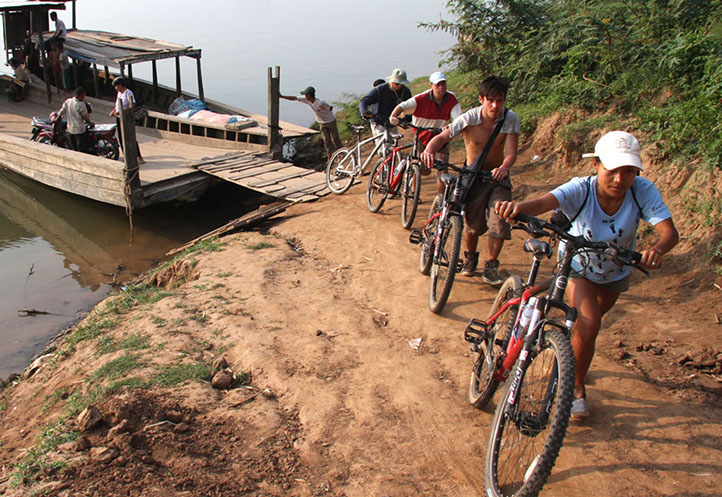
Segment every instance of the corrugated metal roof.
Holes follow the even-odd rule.
[[[134,63],[171,58],[181,56],[200,57],[202,50],[187,46],[158,40],[102,31],[82,30],[68,30],[64,46],[69,55],[74,58],[103,66],[118,67]]]

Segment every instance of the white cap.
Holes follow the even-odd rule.
[[[405,69],[397,68],[392,71],[391,75],[386,78],[387,82],[391,82],[403,85],[407,85],[410,83],[407,79],[407,75]]]
[[[431,84],[437,84],[441,82],[441,81],[445,81],[447,80],[446,76],[444,72],[438,71],[430,75],[429,80]]]
[[[594,157],[599,158],[606,170],[612,170],[626,166],[632,166],[643,170],[640,155],[640,145],[637,139],[629,133],[622,131],[613,131],[607,133],[597,141],[594,153],[586,153],[581,156],[585,158]]]

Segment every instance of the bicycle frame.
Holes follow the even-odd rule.
[[[361,131],[362,127],[355,128],[357,143],[354,147],[354,149],[351,153],[355,152],[356,158],[357,170],[356,175],[360,175],[366,168],[371,160],[376,154],[386,143],[391,141],[391,135],[388,129],[381,133],[372,136],[361,141]],[[376,143],[373,149],[362,164],[361,155],[361,148],[362,146],[375,140],[380,137],[384,137],[384,140]]]
[[[387,182],[386,186],[388,193],[395,194],[400,186],[403,175],[409,165],[408,161],[404,163],[402,167],[395,171],[396,167],[395,166],[403,159],[399,159],[399,151],[412,147],[411,143],[406,145],[394,147],[391,153],[385,160],[383,167],[386,168],[390,168],[390,173],[387,177]]]

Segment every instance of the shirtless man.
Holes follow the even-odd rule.
[[[497,123],[503,121],[500,132],[494,141],[481,167],[482,170],[491,171],[495,183],[474,182],[466,198],[465,230],[463,243],[465,254],[462,275],[472,275],[477,267],[479,254],[477,250],[478,237],[488,231],[488,255],[482,275],[482,280],[491,285],[499,285],[504,281],[499,272],[499,257],[504,241],[511,238],[509,225],[494,212],[495,201],[510,200],[512,193],[509,172],[517,157],[518,139],[520,128],[519,119],[513,111],[509,110],[505,113],[504,103],[509,85],[507,81],[496,76],[491,76],[480,83],[479,94],[480,106],[472,109],[458,117],[438,135],[431,140],[421,156],[422,161],[428,168],[433,166],[434,154],[443,148],[448,142],[459,134],[463,135],[466,151],[466,164],[471,165],[483,151]]]

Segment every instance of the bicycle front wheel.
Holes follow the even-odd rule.
[[[370,212],[375,213],[379,211],[383,205],[388,195],[389,171],[394,164],[389,160],[381,158],[377,163],[369,177],[366,192],[366,198],[367,206]]]
[[[414,161],[407,165],[402,181],[401,192],[402,199],[401,216],[401,223],[404,229],[410,229],[414,221],[418,206],[421,188],[421,174],[419,164]]]
[[[533,350],[526,361],[518,360],[511,374],[515,379],[520,372],[519,380],[508,381],[501,401],[497,407],[493,420],[487,451],[485,469],[487,495],[494,496],[534,497],[538,494],[549,475],[559,453],[568,424],[573,396],[575,368],[573,351],[568,339],[557,329],[548,329],[538,350]]]
[[[434,217],[441,209],[441,199],[437,194],[433,200],[427,221],[428,225],[424,227],[424,231],[429,237],[424,239],[421,245],[421,249],[419,267],[421,274],[425,275],[429,275],[433,262],[434,246],[433,239],[438,221],[438,217]],[[430,222],[428,220],[432,219],[433,217],[434,220]]]
[[[326,167],[326,179],[327,185],[330,191],[339,195],[345,193],[351,186],[357,174],[356,163],[356,159],[352,152],[348,149],[340,149],[333,154]]]
[[[479,349],[478,355],[472,370],[468,391],[468,401],[475,407],[481,409],[491,400],[499,385],[499,380],[495,378],[497,366],[497,354],[501,349],[495,345],[497,339],[506,343],[510,337],[516,318],[518,310],[518,305],[510,305],[503,313],[498,316],[485,339],[478,345]],[[499,291],[489,313],[489,317],[494,316],[504,305],[510,299],[520,296],[523,289],[523,284],[520,276],[512,275],[506,279]]]
[[[442,232],[439,240],[438,255],[434,259],[431,271],[429,298],[429,307],[431,311],[438,314],[442,311],[449,297],[457,269],[462,235],[463,223],[460,215],[450,215],[446,225],[442,227]]]

